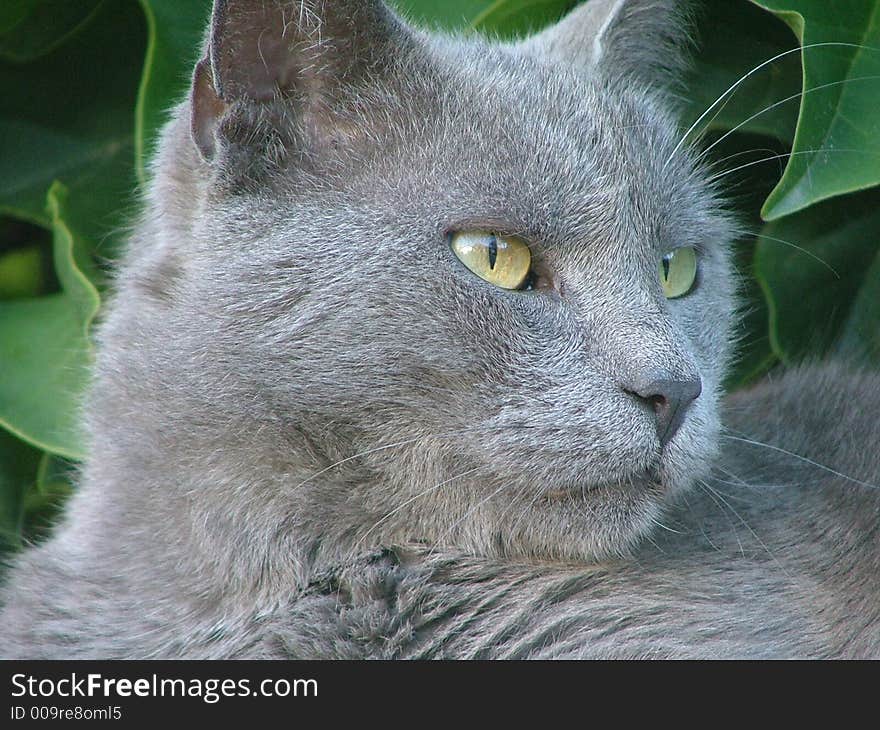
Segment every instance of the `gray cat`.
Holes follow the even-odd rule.
[[[176,109],[162,137],[145,203],[100,334],[96,382],[86,413],[93,450],[65,519],[49,542],[23,553],[10,573],[0,617],[0,646],[7,657],[380,658],[410,657],[880,657],[880,421],[880,378],[830,365],[799,370],[721,403],[719,394],[735,325],[735,279],[727,253],[735,230],[704,170],[681,138],[661,81],[678,67],[686,20],[672,0],[593,0],[541,34],[516,45],[434,36],[409,28],[378,0],[218,0],[190,98]]]

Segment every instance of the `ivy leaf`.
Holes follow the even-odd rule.
[[[429,28],[449,30],[477,30],[490,35],[510,38],[523,36],[544,26],[560,17],[568,10],[578,4],[578,0],[447,0],[440,4],[434,0],[392,0],[392,4],[409,19]]]
[[[10,251],[0,256],[0,301],[37,295],[45,285],[43,270],[42,252],[37,246]]]
[[[73,459],[83,457],[83,444],[79,421],[79,406],[87,385],[92,356],[89,329],[101,303],[98,292],[85,273],[92,264],[82,237],[76,235],[65,219],[66,189],[57,183],[50,191],[48,209],[53,229],[56,273],[63,289],[61,293],[38,298],[0,302],[0,360],[4,369],[4,377],[0,379],[0,426],[37,448]]]
[[[79,404],[88,381],[91,352],[88,329],[100,303],[94,282],[100,282],[100,273],[92,262],[94,253],[112,258],[122,208],[133,187],[133,109],[142,58],[143,19],[134,3],[105,3],[87,25],[50,53],[22,66],[0,62],[0,80],[6,93],[0,99],[0,210],[52,230],[54,267],[63,291],[37,299],[16,299],[0,303],[0,426],[39,449],[78,459],[84,454],[78,422]]]
[[[19,24],[26,18],[33,8],[40,0],[5,0],[4,4],[0,6],[0,35],[4,35]]]
[[[470,25],[478,30],[502,37],[523,37],[557,20],[578,2],[571,0],[496,0],[472,19]]]
[[[35,482],[41,453],[11,435],[0,430],[0,554],[20,547],[22,526],[25,510],[25,494]]]
[[[47,191],[55,180],[61,180],[73,191],[85,191],[78,199],[91,206],[90,214],[96,225],[110,229],[115,223],[107,217],[119,207],[121,193],[131,189],[132,112],[142,59],[143,21],[135,5],[115,2],[102,4],[98,13],[62,46],[24,66],[0,60],[0,145],[0,212],[48,227],[51,223],[45,209]],[[94,188],[97,183],[103,189],[101,194]]]
[[[685,129],[695,125],[692,133],[713,131],[726,132],[736,129],[740,132],[768,136],[790,145],[794,135],[800,102],[801,72],[796,54],[789,54],[770,64],[765,63],[797,45],[785,25],[749,3],[715,3],[698,14],[696,31],[697,47],[680,91]]]
[[[491,8],[495,4],[495,0],[449,0],[439,3],[434,0],[390,0],[390,4],[410,21],[432,29],[453,30],[462,30],[470,27],[474,19]]]
[[[762,213],[765,220],[775,220],[829,198],[880,184],[880,25],[880,0],[852,0],[846,3],[831,3],[826,0],[752,0],[775,14],[790,26],[802,44],[803,81],[804,93],[794,147],[783,177],[764,205]]]
[[[27,62],[46,54],[62,44],[91,19],[103,0],[15,0],[10,7],[0,12],[0,57],[19,63]]]
[[[38,541],[49,533],[66,501],[73,492],[76,469],[75,464],[51,454],[43,454],[40,460],[35,480],[23,494],[23,513],[21,521],[21,529],[22,539],[31,542]]]
[[[844,340],[840,345],[861,359],[870,358],[880,365],[880,303],[880,208],[880,188],[825,202],[765,226],[756,248],[756,273],[765,293],[770,311],[770,339],[774,352],[787,364],[812,356],[822,356],[833,349],[842,331]]]
[[[853,300],[835,351],[844,359],[872,363],[875,367],[880,365],[880,252],[878,252],[866,272],[861,287]],[[874,230],[879,241],[880,226]]]

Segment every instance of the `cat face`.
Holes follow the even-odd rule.
[[[627,45],[636,3],[607,3],[601,17],[581,9],[557,27],[521,45],[417,35],[374,2],[326,3],[351,12],[322,18],[324,49],[302,45],[323,61],[324,76],[309,77],[297,40],[276,44],[280,94],[266,95],[249,70],[249,46],[233,47],[234,28],[267,29],[277,20],[261,3],[220,3],[207,63],[197,71],[190,118],[193,135],[162,153],[191,161],[187,194],[197,201],[198,216],[186,221],[180,279],[173,287],[175,339],[184,350],[200,341],[209,370],[226,373],[219,408],[239,415],[253,411],[256,429],[267,413],[291,435],[277,443],[277,452],[310,454],[312,467],[291,477],[289,507],[299,530],[313,531],[316,542],[344,534],[349,548],[406,540],[453,545],[490,554],[592,559],[626,551],[649,531],[666,501],[706,472],[716,450],[718,386],[726,364],[733,291],[726,251],[731,232],[689,151],[677,148],[680,131],[636,62],[629,72],[616,51]],[[455,245],[459,240],[475,241],[480,252],[513,240],[529,264],[504,287],[473,272]],[[679,291],[663,291],[671,260],[685,267]],[[354,23],[370,33],[350,35]],[[204,345],[206,327],[217,335]]]

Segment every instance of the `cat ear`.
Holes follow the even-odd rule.
[[[379,0],[215,0],[205,56],[195,67],[191,92],[191,127],[193,140],[205,160],[213,160],[221,143],[246,146],[261,144],[264,152],[278,156],[286,146],[298,140],[321,143],[333,137],[334,126],[342,123],[334,114],[344,93],[354,93],[382,73],[408,37],[407,29]]]
[[[687,0],[589,0],[575,9],[559,22],[520,44],[526,52],[579,67],[613,80],[637,80],[652,85],[663,84],[678,76],[684,65],[691,26]]]

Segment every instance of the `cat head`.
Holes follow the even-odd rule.
[[[190,465],[202,505],[253,551],[257,528],[285,539],[310,560],[329,559],[361,547],[415,540],[491,554],[590,560],[627,551],[650,531],[664,504],[705,472],[717,446],[719,389],[728,357],[733,287],[727,256],[731,229],[679,129],[662,90],[664,77],[679,64],[683,22],[671,0],[592,0],[543,33],[515,44],[428,34],[410,27],[378,0],[218,0],[189,100],[178,109],[162,140],[141,239],[135,240],[106,344],[147,382],[164,382],[167,394],[144,408],[163,431],[154,468],[180,458]]]

